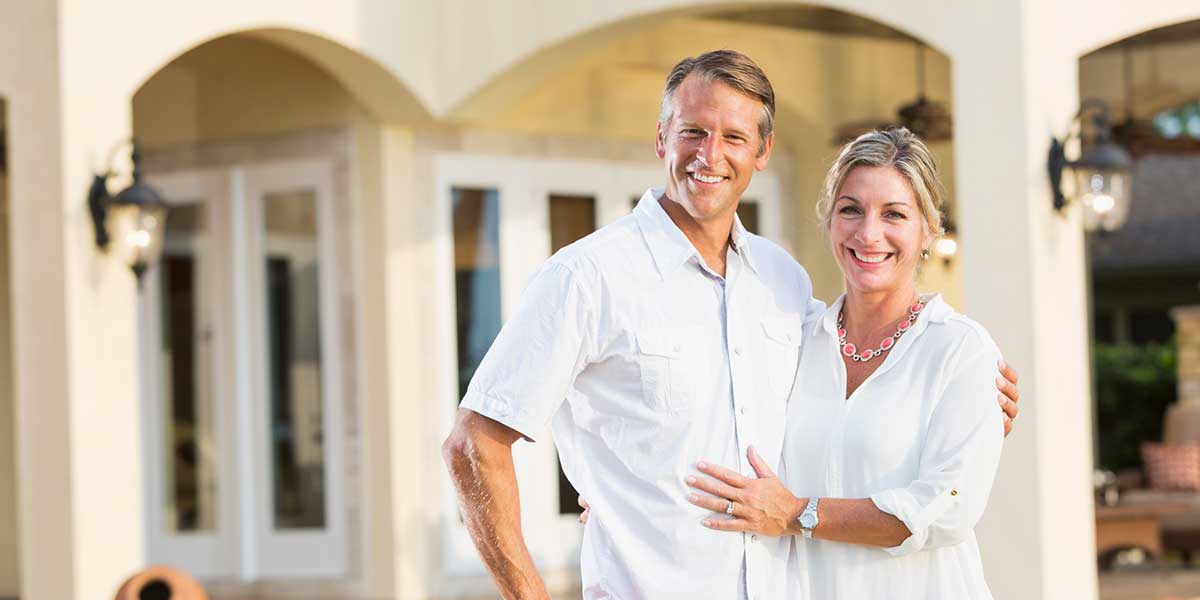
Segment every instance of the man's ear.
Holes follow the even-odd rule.
[[[773,145],[774,132],[772,131],[767,137],[763,145],[763,150],[756,159],[755,164],[755,169],[761,171],[765,169],[769,160]]]
[[[655,148],[657,157],[661,159],[665,157],[665,137],[666,133],[664,130],[664,125],[661,121],[657,123],[656,132]]]

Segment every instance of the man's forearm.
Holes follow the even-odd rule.
[[[483,436],[469,436],[464,439],[449,439],[444,449],[444,456],[456,488],[465,524],[486,566],[506,599],[538,599],[549,598],[544,585],[536,570],[523,538],[520,521],[519,493],[510,447]]]

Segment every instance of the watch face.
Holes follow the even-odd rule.
[[[810,528],[816,527],[817,521],[816,515],[809,513],[805,513],[800,518],[800,523],[802,527],[806,528]]]

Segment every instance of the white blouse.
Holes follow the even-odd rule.
[[[999,350],[982,326],[955,312],[938,295],[931,298],[912,328],[904,334],[874,372],[846,399],[846,370],[839,353],[835,322],[845,296],[804,327],[805,340],[796,383],[789,401],[782,478],[798,497],[870,498],[880,510],[897,516],[912,534],[896,548],[883,548],[795,537],[790,562],[791,598],[836,599],[990,599],[973,528],[983,513],[998,465],[1003,437],[1003,420],[996,403]]]

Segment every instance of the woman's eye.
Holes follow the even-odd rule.
[[[898,219],[906,219],[907,215],[903,213],[896,211],[890,211],[886,214],[889,218]]]
[[[841,214],[858,214],[858,210],[857,207],[851,206],[845,206],[837,211]]]

